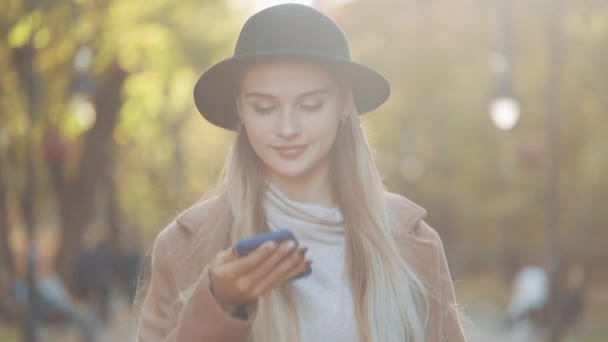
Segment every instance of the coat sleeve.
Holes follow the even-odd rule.
[[[178,293],[171,270],[172,266],[165,249],[164,230],[156,239],[152,253],[151,264],[151,277],[149,287],[142,306],[136,337],[137,342],[177,342],[204,341],[215,342],[226,341],[245,342],[250,334],[253,321],[257,310],[254,305],[246,321],[229,315],[222,309],[210,290],[210,283],[207,266],[189,290]]]
[[[439,313],[438,317],[439,323],[438,340],[442,342],[465,342],[466,340],[460,319],[461,315],[457,305],[453,283],[442,241],[437,232],[423,221],[422,227],[429,240],[433,241],[436,246],[436,258],[438,274],[437,274],[439,299],[438,308]]]

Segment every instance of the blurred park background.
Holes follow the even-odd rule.
[[[354,58],[379,69],[393,82],[390,101],[363,120],[388,189],[413,199],[429,211],[428,221],[442,235],[471,341],[608,341],[608,138],[608,2],[604,0],[321,0],[304,2],[332,16],[348,34]],[[79,341],[95,335],[118,341],[128,341],[132,332],[131,305],[136,277],[157,233],[178,213],[199,199],[217,177],[233,135],[205,122],[193,107],[192,90],[197,77],[212,64],[231,55],[241,25],[254,11],[279,1],[229,0],[2,0],[0,10],[0,341]],[[37,304],[34,317],[28,309],[28,297]]]

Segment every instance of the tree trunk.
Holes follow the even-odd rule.
[[[9,243],[9,234],[8,211],[8,202],[7,204],[8,191],[6,187],[2,168],[0,166],[0,267],[1,267],[7,270],[9,275],[14,276],[15,269],[14,258],[11,246]]]
[[[37,247],[35,243],[35,231],[36,173],[34,168],[36,155],[35,148],[36,138],[35,134],[28,134],[25,138],[24,150],[25,156],[25,185],[21,194],[21,210],[27,234],[26,261],[26,280],[28,292],[28,307],[24,324],[23,337],[26,342],[36,341],[36,327],[38,316],[36,309],[38,300],[35,289],[36,276],[35,272],[36,268]],[[34,127],[39,118],[39,80],[36,73],[35,66],[36,51],[31,40],[25,44],[12,50],[12,57],[24,91],[27,114],[27,121],[29,128]],[[32,1],[31,10],[37,5]]]
[[[68,190],[61,190],[59,200],[62,227],[62,241],[58,259],[58,269],[68,283],[72,283],[70,275],[74,261],[79,252],[82,233],[94,217],[95,213],[94,205],[98,187],[108,167],[112,154],[112,133],[117,122],[122,102],[122,88],[128,73],[115,62],[100,76],[92,101],[97,114],[95,125],[91,129],[85,138],[85,144],[82,159],[79,165],[79,171],[74,183],[68,185]],[[60,177],[54,182],[62,182]]]

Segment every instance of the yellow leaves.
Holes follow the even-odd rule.
[[[68,109],[70,114],[66,116],[63,122],[62,129],[63,134],[68,138],[74,138],[89,130],[95,123],[97,114],[93,105],[88,98],[81,95],[78,95],[73,97],[70,101]]]
[[[15,140],[23,138],[27,134],[28,130],[28,124],[26,115],[15,115],[10,117],[6,121],[2,120],[0,127],[0,151],[3,151],[11,145]]]
[[[117,40],[118,50],[118,60],[121,66],[127,70],[133,71],[152,64],[165,64],[173,58],[175,50],[173,48],[174,43],[170,33],[167,28],[157,24],[150,23],[135,27],[130,30],[121,33]]]
[[[21,18],[8,34],[8,40],[9,46],[13,48],[23,46],[30,40],[41,23],[42,15],[41,10],[36,10],[31,13]]]
[[[101,90],[108,69],[117,62],[129,73],[123,88],[121,112],[110,138],[121,147],[112,150],[116,155],[116,178],[124,190],[119,194],[121,204],[132,215],[129,219],[151,229],[156,227],[177,209],[176,200],[185,206],[214,182],[233,136],[230,132],[211,126],[194,109],[192,89],[201,71],[210,64],[231,54],[235,39],[244,20],[244,10],[228,9],[224,0],[141,0],[92,1],[88,0],[60,1],[28,14],[23,1],[0,1],[0,19],[6,23],[2,43],[10,48],[0,49],[0,65],[3,95],[0,99],[0,150],[19,145],[32,134],[40,140],[46,128],[53,128],[74,146],[66,156],[66,173],[69,179],[78,170],[82,145],[95,120],[112,113],[96,113],[90,102],[81,97],[73,97],[75,52],[84,45],[92,49],[92,62],[88,75],[92,91],[100,103],[117,100],[95,92]],[[39,87],[39,127],[30,128],[24,108],[26,104],[20,80],[11,58],[10,49],[30,43],[36,49],[33,68]]]
[[[28,15],[21,17],[10,31],[8,35],[8,46],[14,48],[19,47],[24,45],[30,41],[32,41],[35,48],[40,49],[47,46],[52,36],[50,28],[42,26],[43,15],[41,10],[34,10]]]
[[[162,84],[156,72],[150,71],[145,71],[131,76],[126,80],[124,91],[126,95],[126,99],[121,112],[120,120],[117,126],[118,132],[118,137],[124,141],[128,141],[135,137],[142,141],[148,141],[152,140],[154,133],[154,123],[163,98],[162,91]]]
[[[133,74],[125,81],[124,91],[127,96],[128,100],[135,99],[147,110],[151,111],[160,108],[163,96],[162,92],[163,88],[163,81],[156,70],[146,70],[141,72]]]
[[[136,71],[144,68],[165,69],[174,67],[180,52],[178,47],[179,39],[174,22],[168,21],[174,8],[169,2],[162,0],[152,1],[118,1],[111,4],[106,19],[106,29],[103,33],[106,46],[110,48],[116,55],[121,66],[127,71]]]
[[[51,30],[48,28],[44,27],[40,29],[34,34],[34,36],[33,43],[35,48],[39,49],[43,48],[47,46],[51,38]]]
[[[121,118],[114,135],[116,141],[123,144],[136,137],[143,142],[153,139],[155,134],[160,134],[169,127],[162,127],[177,120],[176,116],[184,115],[192,106],[192,88],[198,75],[188,66],[184,66],[175,69],[172,74],[166,75],[162,70],[150,69],[131,75],[127,80],[124,88],[126,101],[123,106]]]

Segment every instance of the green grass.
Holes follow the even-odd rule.
[[[9,324],[2,322],[0,322],[0,341],[4,342],[8,342],[19,341],[19,331],[18,327],[13,324]]]

